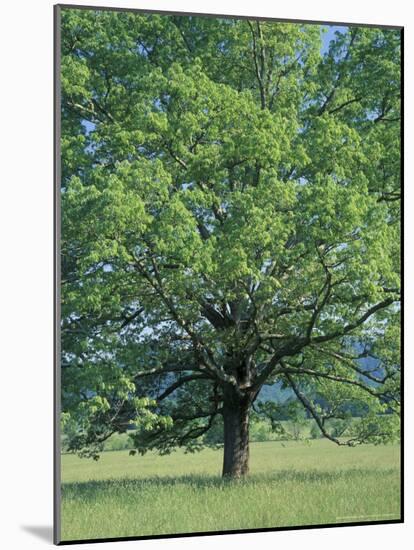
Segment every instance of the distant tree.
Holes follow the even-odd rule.
[[[264,383],[290,389],[295,401],[314,420],[324,436],[341,445],[388,441],[398,434],[399,371],[400,115],[400,32],[394,29],[344,28],[321,55],[321,26],[218,18],[157,15],[63,8],[61,55],[62,105],[62,195],[62,421],[68,428],[70,449],[97,457],[104,441],[113,433],[122,433],[132,426],[135,450],[155,449],[164,454],[179,446],[193,452],[209,440],[202,438],[219,418],[224,427],[223,475],[237,477],[249,472],[249,415],[253,406],[267,417],[285,405],[257,400]],[[364,407],[365,414],[355,421],[351,439],[337,439],[324,420],[339,417],[350,402]],[[375,371],[362,367],[361,357],[377,357]]]

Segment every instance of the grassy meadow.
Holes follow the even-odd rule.
[[[195,454],[185,454],[180,451],[161,457],[152,453],[143,456],[129,456],[128,450],[104,452],[98,462],[66,454],[62,456],[62,540],[154,535],[159,534],[291,526],[400,519],[399,445],[375,446],[369,445],[353,448],[339,447],[326,440],[319,439],[311,441],[274,441],[251,443],[250,477],[241,481],[222,481],[221,476],[222,451],[207,449]]]

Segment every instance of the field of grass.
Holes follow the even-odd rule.
[[[352,448],[338,447],[327,440],[315,440],[311,442],[264,442],[251,444],[251,475],[244,481],[223,481],[220,477],[222,451],[206,450],[192,455],[179,452],[163,457],[153,454],[142,456],[129,456],[128,451],[105,452],[98,462],[79,458],[73,455],[62,455],[62,540],[152,535],[159,534],[290,526],[398,519],[400,514],[399,446],[367,446]]]

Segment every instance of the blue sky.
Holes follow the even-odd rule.
[[[330,41],[334,39],[335,37],[335,32],[337,31],[343,33],[344,33],[350,28],[346,26],[324,25],[323,24],[323,28],[328,30],[322,35],[322,44],[321,53],[323,54],[327,52],[329,45]]]

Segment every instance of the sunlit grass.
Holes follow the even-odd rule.
[[[395,446],[366,446],[355,448],[338,447],[327,441],[316,440],[308,444],[304,442],[276,442],[256,443],[251,445],[251,475],[244,481],[223,481],[220,477],[222,451],[205,450],[193,456],[178,452],[164,458],[153,454],[132,457],[125,451],[105,452],[98,463],[68,455],[62,456],[62,539],[67,540],[242,529],[393,519],[398,519],[400,514],[399,448]]]

